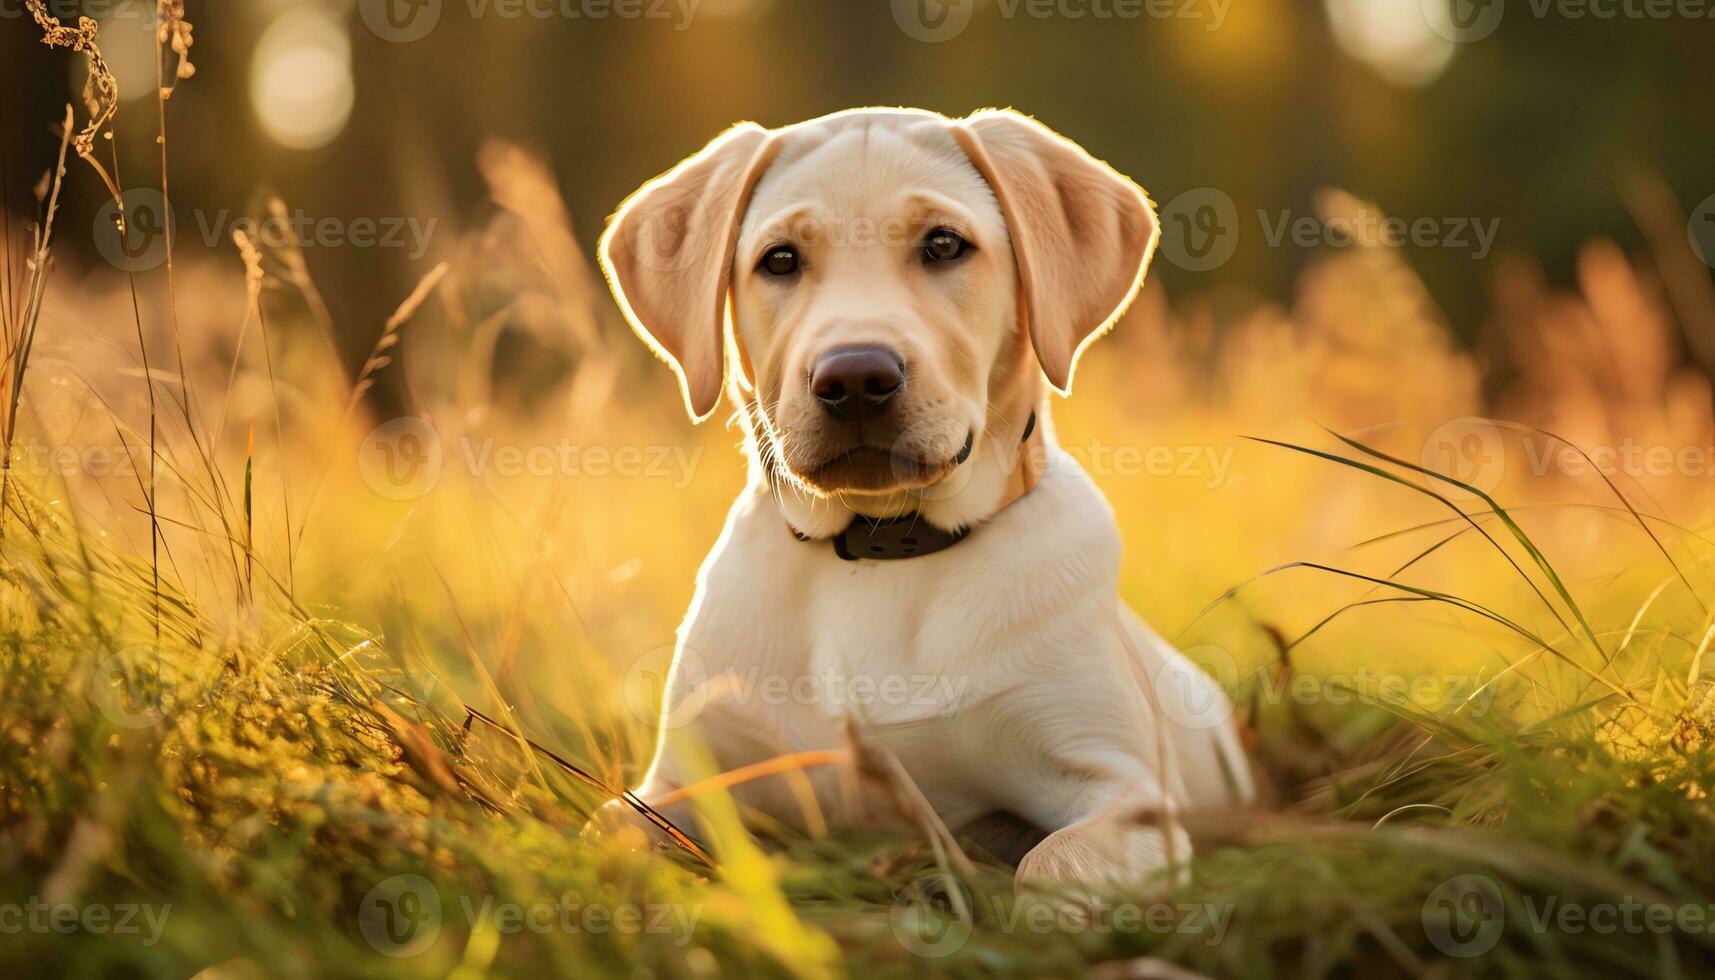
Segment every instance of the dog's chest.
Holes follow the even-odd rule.
[[[1041,763],[1029,748],[1041,736],[1044,717],[1106,718],[1122,691],[1113,644],[1119,544],[1105,503],[1080,472],[1052,473],[1026,498],[949,549],[918,558],[892,561],[841,561],[828,541],[796,541],[767,496],[738,501],[721,541],[701,572],[698,594],[681,635],[681,661],[675,698],[701,706],[698,721],[722,768],[732,769],[791,752],[844,747],[854,733],[892,753],[930,797],[938,813],[975,815],[991,803],[994,787]],[[706,699],[689,692],[704,683],[710,687]]]
[[[723,609],[719,619],[699,617],[686,642],[709,662],[710,673],[725,673],[736,679],[733,687],[774,712],[797,716],[807,725],[849,717],[868,728],[948,717],[993,686],[1010,682],[1004,656],[984,666],[979,653],[999,645],[1027,646],[1034,626],[1017,622],[1006,636],[995,635],[1009,592],[1004,583],[989,584],[928,559],[905,562],[844,562],[814,553],[787,574],[769,574],[728,596],[716,585],[702,607]],[[826,547],[812,542],[805,549]]]
[[[1064,672],[1068,655],[1089,655],[1087,619],[1113,605],[1119,550],[1104,504],[1085,480],[1049,477],[1029,498],[947,550],[923,557],[890,561],[841,561],[828,542],[793,540],[767,498],[736,509],[720,547],[702,576],[699,599],[683,639],[713,673],[730,674],[740,695],[790,719],[787,729],[850,718],[870,729],[946,721],[1005,692]]]

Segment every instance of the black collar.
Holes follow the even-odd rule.
[[[847,528],[832,538],[836,554],[843,560],[898,560],[917,557],[948,549],[969,534],[969,527],[952,533],[927,523],[916,511],[902,516],[882,519],[858,515]]]
[[[834,549],[839,558],[847,561],[870,560],[890,561],[919,557],[948,549],[969,535],[971,527],[949,532],[929,524],[917,511],[890,518],[874,518],[858,514],[843,531],[832,536]],[[1036,415],[1033,410],[1027,421],[1020,443],[1027,442],[1035,429]],[[811,537],[791,528],[793,534],[801,541],[813,541]]]

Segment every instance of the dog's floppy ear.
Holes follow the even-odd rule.
[[[599,243],[599,260],[622,311],[635,332],[676,370],[688,410],[695,421],[703,421],[719,404],[724,376],[724,325],[731,264],[739,225],[750,190],[766,165],[769,131],[752,123],[742,123],[717,136],[706,148],[639,188],[617,209]]]
[[[1035,120],[1012,110],[984,110],[953,124],[955,138],[995,192],[1009,228],[1032,344],[1045,375],[1058,392],[1069,393],[1074,366],[1084,347],[1116,322],[1139,289],[1158,238],[1158,222],[1150,201],[1136,184]]]

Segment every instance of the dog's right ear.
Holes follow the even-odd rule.
[[[742,123],[717,136],[706,148],[636,190],[616,211],[599,243],[598,258],[620,307],[633,330],[676,370],[689,413],[698,422],[708,417],[719,404],[724,378],[724,325],[733,253],[744,206],[769,157],[769,131],[752,123]]]

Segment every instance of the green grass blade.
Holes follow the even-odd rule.
[[[1608,657],[1588,622],[1583,611],[1547,558],[1504,508],[1488,493],[1468,483],[1374,449],[1328,428],[1328,433],[1348,446],[1368,455],[1434,479],[1443,481],[1481,498],[1494,512],[1547,578],[1557,593],[1576,619],[1585,637],[1599,656],[1606,661]],[[1410,485],[1410,481],[1400,481]]]

